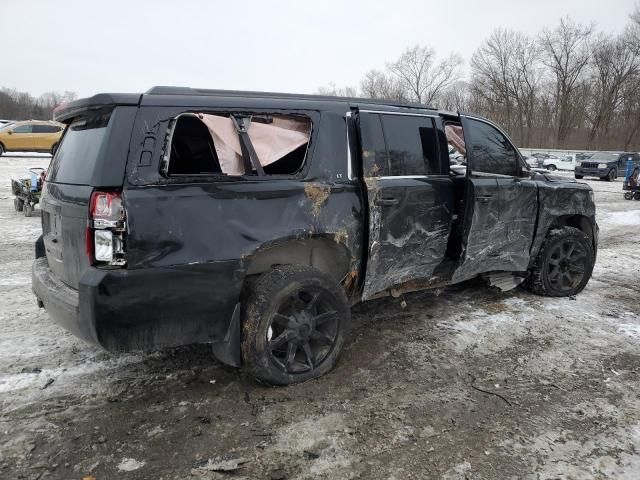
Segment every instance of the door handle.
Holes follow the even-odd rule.
[[[374,204],[378,206],[391,206],[395,205],[399,203],[399,199],[395,198],[379,198],[374,201]]]
[[[486,203],[490,201],[493,196],[491,195],[479,195],[481,196],[477,196],[477,200],[480,202]]]

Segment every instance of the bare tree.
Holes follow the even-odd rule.
[[[435,59],[435,51],[430,48],[416,45],[404,51],[396,61],[387,65],[390,72],[395,75],[411,100],[425,104],[429,104],[435,101],[440,93],[461,76],[460,72],[462,60],[459,55],[453,54],[436,64]]]
[[[576,24],[570,18],[566,17],[560,20],[560,24],[553,30],[544,29],[539,39],[544,52],[544,61],[555,81],[555,101],[557,112],[556,124],[557,132],[557,142],[562,143],[566,138],[578,112],[574,102],[576,94],[584,77],[590,58],[593,27]]]
[[[400,82],[393,76],[387,73],[377,70],[369,70],[361,82],[360,88],[363,96],[369,98],[376,98],[393,100],[398,101],[406,101],[408,98]]]
[[[318,88],[315,93],[321,95],[333,96],[350,97],[356,97],[359,95],[356,87],[347,86],[343,87],[338,87],[334,82],[330,82],[328,86],[320,87]]]

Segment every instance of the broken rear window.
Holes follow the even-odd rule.
[[[237,176],[250,174],[267,175],[288,175],[297,173],[303,166],[311,134],[312,124],[310,119],[303,116],[262,114],[258,115],[240,114],[220,114],[184,113],[175,118],[170,136],[170,148],[165,159],[165,172],[169,175],[222,175]]]

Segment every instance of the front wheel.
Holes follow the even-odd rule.
[[[547,235],[525,285],[532,292],[540,295],[556,297],[575,295],[584,289],[591,276],[595,260],[593,247],[590,238],[583,232],[577,228],[568,226],[553,230]]]
[[[260,276],[251,287],[243,309],[242,340],[241,346],[244,363],[249,372],[259,380],[272,385],[287,385],[318,377],[330,371],[335,365],[341,351],[350,322],[350,307],[344,291],[334,279],[311,267],[298,265],[285,265],[276,267]]]
[[[4,147],[1,143],[0,145],[0,156],[2,156],[3,155],[5,150],[4,151]]]
[[[607,181],[614,181],[617,177],[617,175],[615,169],[611,169],[606,177],[605,177]]]
[[[633,195],[634,200],[640,200],[640,192],[635,192]]]
[[[582,175],[575,174],[575,179],[582,179],[585,177]]]
[[[32,213],[33,209],[33,207],[30,202],[25,202],[23,208],[23,213],[25,217],[30,217]]]
[[[554,165],[548,165],[547,168],[549,171],[556,171],[557,169],[558,168]]]
[[[18,198],[14,198],[14,208],[16,212],[20,212],[23,211],[24,203],[24,201],[23,200]]]
[[[634,197],[634,193],[632,192],[625,192],[624,195],[624,199],[627,200],[632,200]]]

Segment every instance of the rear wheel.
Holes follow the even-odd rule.
[[[587,235],[575,227],[564,227],[553,230],[548,234],[525,284],[527,288],[536,294],[555,297],[575,295],[584,289],[591,276],[594,264],[594,253],[591,241]]]
[[[552,171],[556,171],[557,169],[558,168],[554,165],[549,165],[547,166],[548,170]]]
[[[624,199],[627,200],[632,200],[634,197],[634,193],[632,192],[625,192],[624,195]]]
[[[24,201],[18,198],[14,198],[14,208],[16,212],[20,212],[23,211],[24,203]]]
[[[335,365],[341,351],[350,322],[350,307],[344,291],[336,281],[316,269],[306,266],[287,265],[276,267],[262,275],[250,288],[243,312],[242,337],[242,350],[243,360],[249,372],[261,381],[275,385],[285,385],[304,381],[318,377],[330,371]]]
[[[634,199],[636,200],[640,200],[640,192],[635,192],[633,196]]]
[[[4,147],[0,142],[0,156],[2,156],[3,155],[5,150],[4,151]]]
[[[33,207],[30,202],[25,202],[23,208],[23,213],[25,217],[30,217],[32,213],[33,209]]]

